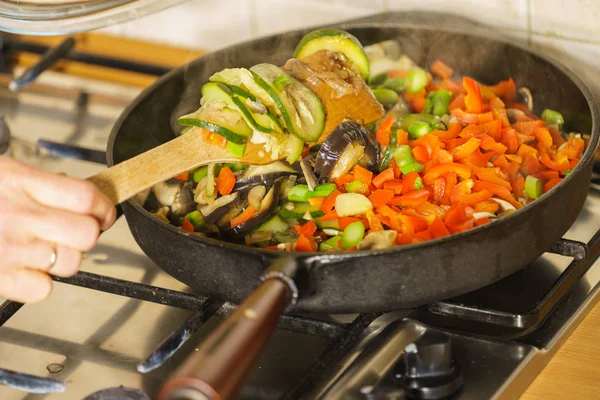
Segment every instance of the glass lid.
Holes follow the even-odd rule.
[[[138,18],[164,9],[188,0],[0,0],[0,30],[13,33],[35,35],[52,35],[67,34],[100,28]]]

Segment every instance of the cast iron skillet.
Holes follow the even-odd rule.
[[[576,219],[586,198],[592,170],[593,152],[598,143],[599,115],[594,97],[577,77],[554,61],[516,45],[486,36],[392,23],[340,26],[355,35],[365,45],[389,39],[398,40],[404,52],[421,66],[428,66],[438,57],[459,72],[490,84],[512,77],[519,86],[529,87],[533,95],[536,115],[547,107],[561,111],[567,123],[566,130],[591,133],[590,142],[578,166],[551,192],[515,213],[496,222],[459,234],[425,243],[378,251],[364,251],[347,254],[288,253],[283,260],[280,253],[242,246],[194,236],[158,220],[132,201],[123,204],[124,212],[133,235],[144,252],[161,268],[199,293],[238,303],[248,296],[263,277],[264,283],[212,337],[205,341],[197,355],[203,356],[206,365],[187,363],[164,388],[160,398],[193,398],[200,391],[210,398],[230,398],[269,335],[279,316],[298,297],[293,311],[331,313],[384,311],[416,306],[462,294],[492,283],[520,269],[541,255],[566,232]],[[199,103],[201,87],[212,73],[227,67],[249,67],[262,61],[282,65],[290,57],[294,47],[307,31],[302,30],[251,41],[207,55],[167,74],[146,90],[128,107],[114,127],[108,146],[108,164],[113,165],[173,138],[178,128],[174,121],[178,116],[196,109]],[[192,392],[182,395],[188,388],[194,388]]]

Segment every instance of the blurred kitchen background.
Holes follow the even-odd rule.
[[[594,87],[596,79],[591,79],[600,69],[600,1],[593,0],[352,0],[192,0],[143,18],[107,28],[100,31],[120,37],[152,41],[163,44],[205,51],[211,51],[240,41],[301,27],[323,24],[389,11],[432,10],[448,12],[467,17],[498,28],[508,36],[526,41],[535,48],[540,48],[560,59]],[[568,61],[563,55],[571,56]]]

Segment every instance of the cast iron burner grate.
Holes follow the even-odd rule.
[[[464,321],[477,322],[497,331],[510,327],[513,337],[523,336],[539,326],[595,261],[600,250],[600,230],[587,244],[566,239],[562,239],[551,248],[549,252],[574,259],[562,273],[548,292],[544,294],[534,308],[524,313],[514,314],[499,310],[468,306],[454,300],[430,304],[417,310],[417,320],[437,327],[472,326]],[[194,311],[155,351],[137,365],[138,372],[146,373],[161,366],[197,331],[213,316],[227,318],[237,307],[233,304],[182,292],[82,271],[70,278],[53,278],[58,282],[186,310]],[[297,399],[307,390],[323,371],[343,357],[367,327],[379,314],[360,314],[351,323],[341,323],[319,320],[302,316],[286,315],[281,318],[277,329],[320,336],[328,339],[328,345],[322,354],[309,368],[296,385],[285,394],[282,399]],[[13,371],[0,369],[0,384],[32,393],[48,393],[66,390],[65,382],[30,375]],[[0,307],[0,328],[25,305],[11,301],[5,301]]]

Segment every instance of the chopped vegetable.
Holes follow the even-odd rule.
[[[542,195],[543,187],[541,180],[529,175],[525,181],[525,191],[528,197],[532,199],[537,199]]]
[[[342,236],[342,248],[347,249],[357,246],[362,240],[364,236],[365,230],[364,226],[362,222],[357,221],[350,224],[344,229]]]
[[[408,129],[409,137],[412,139],[417,139],[431,133],[432,129],[430,125],[424,122],[420,121],[415,121],[410,125]]]
[[[185,128],[182,132],[194,130],[208,143],[225,148],[235,157],[243,156],[247,140],[266,140],[288,159],[265,165],[213,164],[185,172],[153,187],[151,201],[160,203],[160,207],[149,210],[156,217],[202,236],[220,238],[275,251],[328,252],[382,249],[439,239],[496,221],[535,201],[559,184],[578,165],[586,145],[586,133],[564,132],[565,119],[559,112],[546,108],[539,117],[532,112],[532,93],[509,79],[487,87],[471,77],[456,78],[462,74],[440,60],[431,63],[430,74],[404,57],[390,69],[379,66],[368,83],[386,116],[368,123],[350,118],[335,127],[325,139],[318,136],[324,128],[325,107],[309,88],[290,76],[292,67],[314,76],[315,80],[330,85],[328,74],[310,70],[297,59],[292,59],[282,68],[269,64],[260,64],[250,68],[230,68],[212,75],[203,89],[200,109],[178,119]],[[371,68],[362,47],[354,37],[338,30],[321,30],[306,36],[294,55],[303,59],[321,50],[328,54],[339,52],[342,65],[348,61],[363,73]],[[334,92],[344,92],[353,85],[346,79]],[[517,100],[517,92],[526,98]]]
[[[549,125],[557,125],[562,126],[564,123],[564,119],[562,115],[558,112],[550,109],[546,109],[541,113],[541,118]]]
[[[368,210],[374,208],[368,198],[361,194],[355,193],[344,193],[337,196],[335,202],[335,208],[338,216],[342,217],[347,216],[351,216],[364,214]]]
[[[242,213],[230,220],[230,226],[233,228],[238,226],[242,224],[252,218],[255,214],[255,210],[253,207],[249,205]]]

